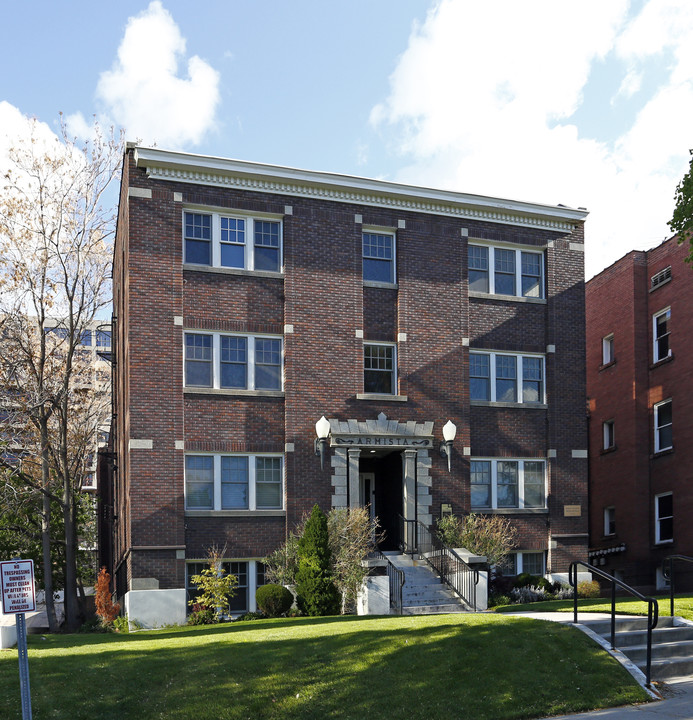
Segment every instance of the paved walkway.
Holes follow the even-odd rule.
[[[645,703],[567,715],[553,716],[550,720],[663,720],[693,720],[693,677],[685,677],[658,684],[663,699]],[[509,614],[537,619],[568,623],[572,623],[573,613],[545,613],[519,612]],[[579,621],[606,619],[611,618],[609,613],[581,613],[577,616]]]

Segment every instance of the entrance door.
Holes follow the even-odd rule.
[[[375,502],[375,473],[369,472],[359,473],[359,504],[364,507],[368,506],[370,519],[372,520],[376,517]]]

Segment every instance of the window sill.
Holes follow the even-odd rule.
[[[670,277],[658,283],[655,287],[651,287],[649,291],[649,293],[651,293],[655,291],[661,287],[671,282],[672,278]]]
[[[600,450],[600,455],[606,455],[614,452],[617,450],[617,446],[615,445],[608,448],[604,448]]]
[[[284,391],[268,390],[253,390],[231,389],[184,387],[183,392],[186,394],[217,395],[228,396],[257,397],[273,397],[284,398]]]
[[[655,547],[659,547],[669,545],[673,545],[674,543],[673,537],[672,539],[657,541],[654,543]]]
[[[672,446],[671,448],[667,448],[662,450],[657,451],[651,456],[652,460],[660,457],[669,455],[674,453],[674,449]]]
[[[673,361],[674,357],[673,353],[670,353],[668,356],[651,364],[650,366],[650,370],[653,370],[669,362]]]
[[[283,282],[284,276],[283,272],[252,270],[248,270],[244,269],[191,264],[183,263],[183,271],[189,271],[243,276],[281,279]]]
[[[468,296],[471,298],[482,299],[499,300],[524,303],[537,304],[546,304],[547,300],[543,298],[536,298],[496,294],[486,293],[475,291],[469,291]]]
[[[283,517],[287,514],[285,510],[199,510],[185,509],[185,517]]]
[[[598,371],[601,372],[612,367],[616,364],[616,359],[614,359],[607,363],[603,364],[599,366]]]
[[[363,286],[366,287],[376,288],[391,289],[398,289],[398,283],[393,283],[377,281],[363,280]]]
[[[484,514],[492,514],[507,515],[511,514],[518,515],[541,515],[548,514],[548,508],[526,508],[521,509],[515,508],[492,508],[476,507],[472,506],[472,512],[476,512]]]
[[[356,400],[377,401],[402,402],[408,402],[408,396],[404,395],[396,395],[376,393],[356,393]]]
[[[485,407],[511,408],[518,409],[539,409],[544,410],[548,409],[548,404],[542,403],[520,403],[477,400],[470,400],[470,406]]]

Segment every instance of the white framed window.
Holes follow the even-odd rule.
[[[671,355],[670,338],[670,319],[671,313],[670,308],[667,308],[653,315],[652,324],[653,322],[653,360],[655,363],[664,359]]]
[[[474,401],[504,402],[511,403],[545,403],[545,360],[543,355],[523,355],[491,352],[487,353],[472,351],[470,355],[470,399]]]
[[[229,614],[233,615],[256,609],[254,605],[248,604],[254,600],[254,593],[249,583],[253,575],[253,565],[260,564],[252,561],[221,561],[221,567],[226,573],[236,576],[238,583],[229,599]],[[186,562],[186,601],[195,601],[201,592],[192,581],[192,577],[199,574],[210,565],[206,562]],[[186,603],[189,613],[193,607]]]
[[[283,457],[277,454],[186,454],[185,459],[185,497],[187,510],[283,510]]]
[[[258,217],[232,212],[226,213],[185,210],[183,217],[184,264],[257,271],[282,272],[282,223],[278,219]]]
[[[541,509],[546,507],[546,464],[544,460],[536,459],[508,459],[476,458],[470,462],[471,508],[481,508],[496,509],[503,508],[532,509]]]
[[[613,420],[603,422],[603,449],[607,450],[615,448],[615,424]]]
[[[655,453],[673,448],[673,429],[672,400],[669,399],[654,405],[654,445]]]
[[[659,544],[673,541],[673,493],[670,492],[661,494],[655,496],[654,501],[655,523],[655,542]]]
[[[185,386],[203,388],[281,391],[283,386],[283,338],[274,336],[248,335],[198,332],[184,332],[184,346]]]
[[[370,231],[364,230],[362,234],[362,256],[363,280],[373,282],[389,284],[394,284],[396,276],[395,267],[395,234],[376,231]]]
[[[364,343],[364,393],[396,394],[397,388],[396,357],[396,348],[395,344],[375,343]]]
[[[469,244],[468,252],[469,291],[483,293],[540,299],[544,297],[544,256],[542,252]]]
[[[615,507],[611,506],[612,507],[604,507],[604,535],[607,536],[614,535],[616,532],[615,517]]]
[[[606,365],[614,361],[615,357],[614,352],[614,335],[610,334],[602,338],[602,365]]]
[[[541,551],[519,551],[508,554],[499,567],[504,576],[515,576],[524,573],[541,576],[545,575],[545,552]]]
[[[671,280],[671,266],[668,266],[651,277],[651,290],[655,289],[661,285]]]

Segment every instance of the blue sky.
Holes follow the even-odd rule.
[[[468,0],[351,0],[339,3],[322,0],[203,0],[195,4],[178,0],[106,3],[37,0],[5,9],[5,36],[0,55],[5,72],[0,87],[0,151],[27,129],[23,116],[34,116],[54,129],[62,110],[74,133],[87,136],[92,116],[125,129],[127,138],[172,149],[385,179],[499,197],[588,208],[586,270],[588,278],[630,250],[652,247],[667,237],[676,184],[687,169],[693,132],[693,4],[688,0],[527,0],[488,0],[484,3]]]

